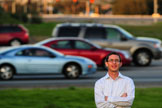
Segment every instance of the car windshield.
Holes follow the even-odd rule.
[[[134,36],[133,35],[122,28],[118,27],[120,32],[124,33],[123,34],[129,38],[134,38]]]
[[[95,47],[99,49],[103,48],[97,44],[95,44],[91,42],[88,40],[86,40],[88,43]]]
[[[13,51],[17,49],[17,47],[9,47],[7,48],[1,49],[0,52],[1,55],[5,55],[5,54]]]
[[[55,54],[56,55],[60,56],[64,56],[65,55],[55,50],[45,46],[42,47],[44,47],[50,51],[51,52]]]

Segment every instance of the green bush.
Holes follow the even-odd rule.
[[[39,24],[43,22],[41,17],[39,15],[35,14],[31,16],[30,22],[33,24]]]
[[[11,15],[14,19],[18,19],[18,20],[23,22],[26,23],[28,22],[28,18],[27,13],[16,13]]]
[[[148,14],[148,9],[147,0],[123,0],[125,1],[121,0],[116,0],[113,4],[113,9],[112,7],[113,13],[114,14],[123,14],[128,15],[139,14],[143,15],[144,14]]]
[[[4,11],[2,7],[0,7],[0,24],[15,24],[19,23],[19,21],[13,18],[12,18],[11,14]]]

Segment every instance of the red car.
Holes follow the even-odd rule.
[[[110,49],[108,48],[104,49],[99,46],[92,43],[87,40],[83,39],[75,38],[51,38],[38,43],[35,45],[43,45],[49,47],[58,51],[66,55],[70,55],[81,56],[86,57],[94,61],[97,65],[101,67],[101,66],[105,68],[105,66],[104,62],[105,58],[110,52],[114,51],[120,54],[122,59],[123,65],[129,65],[131,63],[132,59],[130,54],[126,51],[119,50],[115,49]]]
[[[23,26],[19,25],[0,25],[0,45],[6,45],[15,46],[23,44],[27,44],[29,42],[29,38],[28,31]]]

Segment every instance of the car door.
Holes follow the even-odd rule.
[[[0,26],[0,44],[9,44],[6,42],[9,42],[10,38],[10,32],[11,32],[9,27],[5,26]]]
[[[21,50],[21,51],[16,52],[16,53],[13,59],[15,67],[16,67],[16,72],[19,74],[25,74],[29,72],[27,64],[28,64],[28,56],[25,56],[23,52],[25,52]]]
[[[21,54],[17,54],[17,58],[16,62],[24,66],[27,71],[23,72],[25,73],[32,74],[41,73],[45,74],[52,73],[58,73],[60,68],[58,60],[55,58],[57,57],[51,56],[51,53],[45,50],[37,48],[32,48],[30,49],[26,49],[21,52],[18,53],[22,53],[23,53],[21,57],[20,55]],[[18,56],[19,55],[19,58]]]
[[[106,32],[107,36],[106,34],[106,39],[104,39],[108,41],[103,43],[105,44],[103,45],[106,45],[110,47],[108,48],[113,48],[125,50],[129,50],[131,47],[132,46],[128,44],[129,42],[129,41],[118,29],[114,28],[108,28],[107,26],[106,30],[107,34]]]
[[[72,55],[77,56],[79,53],[77,49],[74,49],[74,42],[71,40],[58,40],[57,42],[53,42],[52,44],[52,41],[50,46],[51,48],[56,50],[66,55]]]
[[[101,60],[100,59],[101,54],[99,50],[98,49],[98,48],[94,47],[96,46],[93,46],[86,42],[78,40],[74,40],[76,41],[72,40],[75,42],[75,48],[78,52],[79,53],[78,56],[80,56],[88,58],[92,60],[97,63]]]
[[[107,27],[87,27],[85,34],[85,38],[89,39],[91,41],[96,44],[100,45],[101,47],[108,48],[115,48],[119,49],[128,50],[131,46],[128,45],[128,40],[123,40],[123,36],[121,32],[115,28]]]

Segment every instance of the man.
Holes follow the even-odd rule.
[[[109,54],[108,54],[105,60],[105,65],[106,65],[108,69],[108,73],[103,77],[97,81],[96,80],[95,87],[95,101],[97,108],[129,108],[132,106],[135,95],[135,88],[133,80],[128,77],[127,77],[123,75],[119,72],[119,69],[122,65],[122,63],[120,55],[117,53],[113,52]]]

